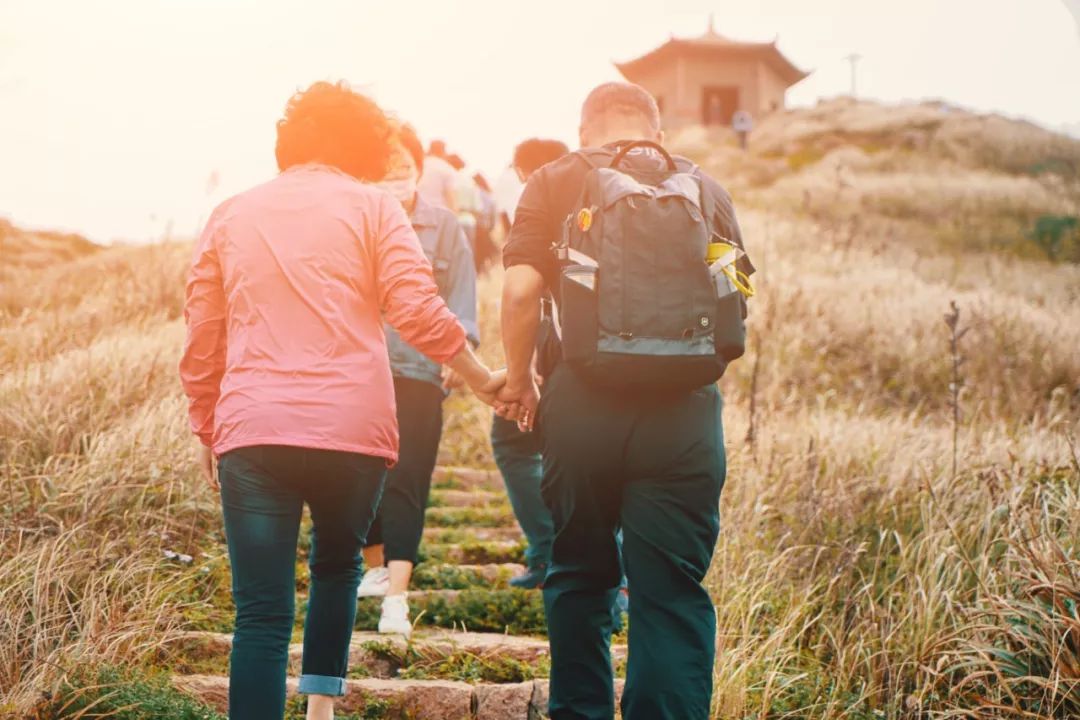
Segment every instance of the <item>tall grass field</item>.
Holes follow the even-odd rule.
[[[1080,216],[1080,143],[1026,124],[934,104],[894,107],[837,102],[769,117],[743,154],[724,133],[686,132],[670,142],[731,188],[757,274],[749,321],[749,350],[722,378],[729,471],[722,499],[722,532],[707,581],[718,614],[714,717],[746,719],[1080,718],[1080,235],[1069,219]],[[198,479],[176,367],[183,341],[182,296],[190,242],[102,248],[64,236],[25,233],[5,223],[0,237],[0,718],[213,718],[217,711],[172,687],[183,639],[193,630],[229,631],[229,575],[217,497]],[[440,464],[490,469],[489,411],[473,398],[455,394],[449,401]],[[498,310],[501,275],[496,269],[480,284],[485,356],[499,363]],[[507,613],[529,634],[543,631],[534,604]],[[462,512],[457,523],[467,532],[478,515]]]

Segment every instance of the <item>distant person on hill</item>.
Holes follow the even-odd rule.
[[[499,175],[495,182],[494,193],[496,206],[497,226],[500,231],[500,242],[504,242],[508,236],[517,202],[524,185],[519,178],[517,171],[511,162]]]
[[[383,496],[363,553],[368,568],[358,590],[358,597],[384,596],[378,632],[409,636],[412,630],[406,596],[422,536],[432,474],[436,464],[443,423],[442,404],[448,388],[461,386],[460,379],[410,346],[389,324],[386,329],[400,433],[400,460],[388,473]],[[397,198],[409,216],[425,256],[433,268],[439,294],[465,328],[470,343],[475,347],[480,343],[477,322],[476,273],[471,250],[455,215],[444,208],[431,206],[416,194],[416,184],[425,162],[420,142],[411,127],[403,126],[386,176],[380,185]]]
[[[629,656],[621,716],[627,720],[705,720],[709,717],[716,638],[715,608],[703,584],[719,533],[719,501],[726,471],[718,380],[728,363],[744,351],[744,295],[727,281],[751,274],[729,194],[687,160],[672,158],[663,148],[658,105],[643,87],[609,82],[592,90],[582,106],[580,130],[582,150],[542,167],[527,182],[504,253],[506,275],[501,313],[508,374],[497,411],[527,427],[539,427],[544,463],[543,496],[554,517],[555,539],[543,590],[551,650],[550,714],[553,720],[610,720],[614,714],[610,605],[621,576],[617,529],[624,532],[623,559],[630,586]],[[562,351],[553,370],[545,374],[542,403],[532,367],[544,290],[553,292],[559,311]]]
[[[445,143],[441,140],[433,140],[430,144],[423,171],[418,184],[417,190],[420,195],[429,205],[445,208],[456,214],[458,210],[457,197],[457,172],[448,161],[448,157]]]
[[[477,227],[477,216],[479,202],[477,189],[470,174],[466,171],[466,164],[463,158],[456,154],[451,154],[446,160],[455,173],[454,180],[455,206],[458,220],[475,255],[475,251]]]
[[[519,430],[517,423],[494,415],[491,434],[494,459],[503,478],[514,513],[527,539],[526,568],[524,573],[510,580],[511,586],[534,590],[542,585],[547,572],[554,535],[554,527],[550,511],[544,503],[541,493],[543,471],[539,433],[530,433]],[[541,167],[566,155],[570,148],[558,141],[533,138],[524,141],[516,147],[512,166],[519,180],[524,183]],[[539,373],[550,369],[552,353],[558,353],[552,322],[550,300],[545,300],[537,351]]]
[[[498,255],[498,250],[493,238],[493,232],[496,226],[496,211],[494,194],[485,176],[478,172],[471,175],[476,188],[478,202],[476,239],[474,251],[477,272],[482,273]]]
[[[394,196],[360,181],[382,179],[391,156],[395,128],[374,102],[342,85],[319,82],[291,97],[277,126],[278,176],[217,206],[196,246],[187,281],[184,311],[188,334],[179,367],[204,478],[221,496],[237,617],[230,661],[229,708],[231,720],[278,720],[284,716],[289,648],[294,625],[297,539],[305,503],[312,517],[311,574],[299,691],[308,695],[308,720],[332,720],[334,697],[344,695],[360,574],[360,550],[375,513],[388,465],[399,459],[394,387],[383,329],[384,320],[435,362],[448,364],[470,387],[488,397],[503,381],[475,357],[463,325],[446,306],[407,215]]]

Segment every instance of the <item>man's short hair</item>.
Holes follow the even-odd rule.
[[[552,139],[530,138],[519,144],[515,149],[513,163],[526,177],[530,175],[541,167],[560,158],[568,153],[569,149],[565,143]]]
[[[583,104],[581,114],[581,127],[587,127],[606,120],[613,115],[621,115],[625,117],[637,117],[653,131],[659,131],[661,122],[658,104],[649,92],[639,85],[625,82],[608,82],[598,86],[590,92]]]

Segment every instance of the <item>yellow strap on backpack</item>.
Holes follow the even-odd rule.
[[[749,298],[754,296],[756,291],[746,273],[736,269],[732,266],[723,266],[721,269],[735,287],[744,297]]]

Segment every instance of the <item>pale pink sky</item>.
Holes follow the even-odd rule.
[[[908,0],[900,4],[861,0],[665,0],[529,0],[397,0],[393,2],[309,0],[0,0],[0,214],[25,225],[78,230],[101,242],[117,238],[143,241],[160,236],[170,220],[177,235],[191,235],[214,201],[273,175],[274,124],[290,92],[317,79],[345,79],[368,86],[381,103],[415,124],[425,138],[442,137],[471,164],[493,174],[505,164],[516,141],[535,134],[575,141],[577,106],[593,84],[618,77],[610,61],[632,59],[674,35],[700,35],[713,11],[718,32],[736,39],[768,41],[778,34],[780,47],[798,66],[815,72],[789,93],[789,104],[803,104],[848,91],[847,53],[860,52],[860,94],[889,101],[935,97],[978,109],[1025,117],[1054,128],[1080,128],[1080,36],[1063,0]],[[216,169],[221,186],[208,197],[207,178]]]

